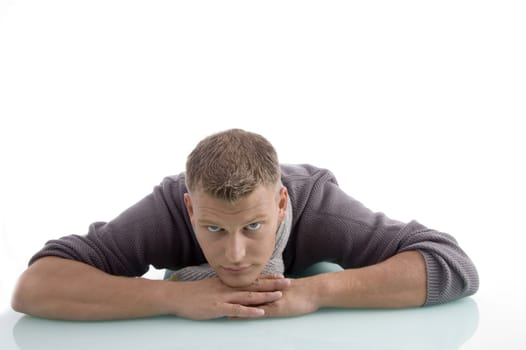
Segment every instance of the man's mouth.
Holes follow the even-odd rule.
[[[236,274],[237,273],[241,273],[247,271],[250,267],[250,265],[245,265],[243,266],[222,266],[222,269],[226,271],[227,272]]]

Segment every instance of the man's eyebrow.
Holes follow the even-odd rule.
[[[218,223],[214,220],[207,218],[200,218],[202,219],[198,219],[197,222],[202,225],[218,225]]]
[[[206,225],[221,226],[221,224],[217,221],[221,221],[220,220],[208,218],[209,217],[205,217],[197,220],[197,223],[201,225]],[[259,214],[255,215],[249,220],[244,221],[246,225],[247,224],[264,221],[266,221],[268,216],[269,215],[261,213],[263,214]]]
[[[258,214],[260,215],[255,215],[252,219],[247,221],[247,223],[252,223],[256,222],[265,221],[267,218],[267,214]]]

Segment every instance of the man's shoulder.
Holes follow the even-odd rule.
[[[297,213],[302,212],[304,207],[312,200],[316,201],[327,184],[338,185],[336,179],[330,170],[309,164],[282,164],[281,167],[282,176],[281,177],[283,185],[287,188],[290,197],[293,204],[293,208]]]
[[[170,186],[181,186],[185,188],[186,187],[185,180],[185,172],[180,172],[182,173],[171,175],[165,176],[160,184],[165,186],[167,185]]]
[[[280,164],[282,180],[284,184],[292,181],[315,182],[324,179],[335,181],[335,177],[330,170],[309,164]]]

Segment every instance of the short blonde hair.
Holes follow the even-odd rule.
[[[276,151],[270,142],[262,136],[258,134],[239,129],[229,129],[209,136],[200,141],[187,158],[186,167],[186,183],[188,190],[192,192],[201,190],[213,197],[230,201],[234,201],[253,192],[260,185],[276,185],[280,180],[280,168]]]

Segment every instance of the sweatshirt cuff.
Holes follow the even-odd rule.
[[[440,280],[440,277],[443,273],[443,269],[440,265],[432,255],[424,251],[420,250],[420,252],[423,256],[425,261],[426,269],[426,295],[426,300],[424,305],[432,305],[439,304],[444,302],[442,293],[443,286]]]

